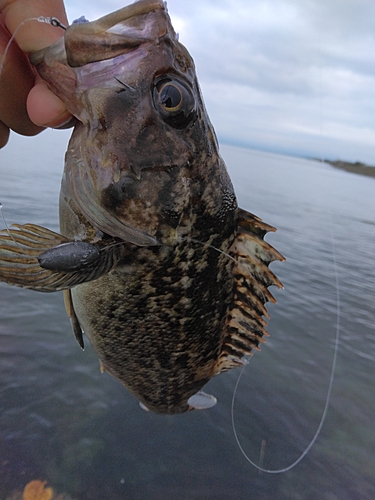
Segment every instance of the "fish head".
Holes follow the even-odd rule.
[[[74,24],[67,28],[65,36],[50,47],[33,55],[32,61],[51,88],[65,103],[68,109],[78,120],[67,152],[62,198],[84,216],[95,229],[138,245],[175,244],[182,235],[190,234],[196,213],[202,213],[202,201],[206,195],[218,197],[209,203],[213,210],[222,211],[222,205],[230,199],[232,213],[236,207],[234,193],[223,162],[219,160],[216,136],[205,109],[197,79],[193,60],[187,50],[180,42],[173,28],[164,3],[160,0],[142,0],[91,23]]]

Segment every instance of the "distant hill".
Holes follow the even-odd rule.
[[[359,162],[352,163],[339,160],[334,161],[328,160],[324,160],[324,162],[329,164],[337,168],[350,172],[368,176],[375,177],[375,166],[369,166],[363,163]]]

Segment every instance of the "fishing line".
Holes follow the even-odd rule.
[[[5,225],[7,233],[8,233],[9,237],[13,240],[14,244],[18,247],[21,252],[21,253],[25,254],[24,249],[21,248],[21,247],[14,238],[10,230],[5,218],[2,210],[3,206],[3,205],[0,201],[0,213],[2,217],[2,219]]]
[[[244,450],[241,444],[235,427],[234,412],[235,399],[239,384],[244,371],[245,367],[242,368],[237,380],[232,397],[231,412],[231,417],[232,427],[235,439],[240,450],[247,461],[260,472],[271,474],[279,474],[289,471],[299,464],[311,449],[319,436],[327,415],[331,397],[335,374],[340,340],[340,333],[341,305],[339,285],[338,267],[337,263],[335,243],[332,228],[332,216],[331,214],[330,234],[332,253],[332,257],[336,294],[336,323],[334,345],[334,351],[326,400],[320,421],[314,435],[306,448],[296,460],[288,466],[280,469],[267,469],[263,467],[264,452],[266,442],[262,440],[260,456],[260,466],[251,460]],[[320,60],[318,75],[318,115],[319,129],[318,134],[320,137],[320,161],[323,162],[323,147],[322,140],[323,136],[322,97],[322,63]],[[317,34],[319,50],[321,54],[322,35],[319,29]]]
[[[237,264],[239,264],[239,263],[234,257],[220,249],[210,244],[202,242],[193,238],[185,237],[181,237],[185,240],[197,243],[202,245],[203,247],[207,247],[212,249],[232,260]]]
[[[325,404],[320,422],[314,435],[309,444],[300,456],[291,464],[285,468],[277,469],[266,469],[260,466],[250,459],[244,450],[241,444],[235,427],[234,414],[234,407],[237,390],[245,367],[241,369],[241,372],[237,380],[232,398],[231,411],[231,415],[232,427],[235,439],[240,450],[247,461],[258,470],[261,472],[272,474],[284,473],[290,470],[300,463],[310,450],[315,443],[322,429],[328,411],[333,385],[336,368],[339,345],[340,337],[340,328],[341,309],[339,283],[338,272],[334,240],[331,225],[330,230],[333,266],[335,279],[336,297],[336,331],[334,345],[334,352],[331,369],[330,378]]]
[[[67,27],[63,24],[55,17],[48,17],[40,16],[38,17],[28,18],[20,23],[9,40],[5,48],[0,64],[0,77],[2,72],[2,71],[8,52],[13,41],[19,30],[27,23],[32,21],[36,21],[36,22],[49,24],[55,27],[59,27],[66,31]]]

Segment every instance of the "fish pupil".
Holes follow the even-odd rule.
[[[175,85],[171,84],[167,84],[160,90],[160,100],[162,105],[166,108],[170,110],[179,107],[182,101],[182,96],[181,92]]]

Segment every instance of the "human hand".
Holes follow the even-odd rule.
[[[46,127],[58,127],[67,122],[71,117],[62,101],[50,91],[47,85],[36,73],[29,63],[27,54],[48,46],[63,35],[63,31],[48,24],[31,21],[24,24],[16,34],[15,39],[17,43],[12,43],[7,54],[5,61],[2,61],[5,48],[11,36],[20,24],[27,19],[41,16],[58,18],[63,24],[68,24],[64,7],[62,0],[0,0],[0,61],[3,65],[0,75],[0,149],[7,143],[10,129],[22,135],[34,135],[40,132]]]

